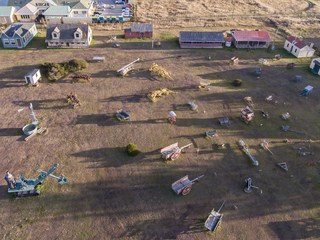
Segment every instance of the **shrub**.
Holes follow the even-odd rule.
[[[73,59],[68,62],[60,63],[49,63],[47,62],[41,65],[41,70],[44,76],[48,78],[49,81],[55,81],[65,76],[70,72],[75,72],[84,69],[88,66],[88,64],[85,60],[81,59]]]
[[[69,72],[74,72],[87,68],[88,64],[85,60],[81,59],[73,59],[71,60],[66,64]]]
[[[242,80],[240,79],[235,79],[232,83],[233,85],[237,87],[242,85]]]
[[[55,63],[51,63],[45,62],[47,63],[42,64],[40,68],[41,68],[42,73],[51,81],[55,81],[59,79],[67,74],[67,72],[61,64]]]
[[[127,145],[126,149],[129,156],[135,156],[139,154],[140,152],[138,149],[137,145],[130,143],[131,144]]]

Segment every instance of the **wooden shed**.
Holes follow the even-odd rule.
[[[39,69],[35,69],[33,70],[27,74],[25,75],[25,79],[26,83],[31,85],[35,86],[39,83],[38,82],[41,78],[40,70]]]
[[[131,25],[131,28],[127,29],[124,30],[125,38],[152,38],[153,36],[153,25],[151,24],[139,24],[135,23]]]
[[[180,32],[179,41],[181,49],[182,48],[222,48],[225,41],[224,36],[222,32],[188,32],[182,31],[184,32]]]
[[[311,71],[315,74],[320,75],[320,58],[316,58],[312,60],[310,64],[310,67]]]
[[[234,31],[233,34],[234,42],[234,46],[237,48],[255,48],[253,49],[260,48],[268,48],[269,45],[272,41],[270,37],[268,32],[264,31],[256,30],[254,31]]]

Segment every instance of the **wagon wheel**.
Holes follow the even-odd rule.
[[[172,161],[178,158],[179,158],[180,154],[179,152],[175,152],[177,153],[173,153],[170,158]]]
[[[184,188],[181,193],[183,196],[184,196],[190,193],[192,189],[192,186],[191,186]]]

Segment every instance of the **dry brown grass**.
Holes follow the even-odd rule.
[[[317,140],[320,133],[320,127],[318,119],[320,98],[316,90],[320,88],[318,77],[311,75],[307,68],[309,60],[297,60],[281,51],[283,58],[264,68],[263,74],[259,80],[253,74],[259,58],[272,59],[274,54],[262,50],[250,51],[229,49],[217,50],[179,50],[173,42],[164,43],[161,50],[152,50],[148,42],[123,42],[122,49],[113,49],[104,42],[105,33],[96,31],[95,46],[85,50],[57,50],[35,49],[16,51],[1,50],[1,59],[6,59],[0,66],[0,109],[1,169],[9,169],[16,175],[23,173],[27,176],[35,176],[38,168],[47,169],[55,162],[61,163],[56,174],[63,173],[70,181],[62,188],[50,178],[44,183],[41,195],[36,198],[13,200],[7,195],[4,182],[0,189],[0,237],[8,239],[209,239],[213,237],[204,231],[203,224],[210,211],[226,200],[222,228],[215,234],[215,239],[286,239],[315,238],[319,236],[318,226],[319,172],[319,141],[311,142],[310,146],[315,155],[304,157],[298,156],[295,148],[301,145],[309,148],[309,143],[293,144],[293,142],[308,139]],[[91,83],[73,83],[67,78],[54,83],[42,82],[38,88],[28,88],[24,86],[23,77],[26,72],[46,61],[57,62],[78,58],[92,59],[96,55],[107,57],[105,63],[91,63],[85,72],[91,76]],[[30,120],[26,111],[16,112],[19,108],[28,106],[33,101],[35,112],[49,130],[48,135],[36,137],[27,142],[21,141],[21,127]],[[178,141],[181,146],[190,142],[195,145],[174,162],[165,165],[160,158],[159,149]],[[186,197],[175,196],[170,188],[171,184],[186,174],[191,178],[204,174],[205,176]],[[239,120],[240,110],[246,105],[242,99],[250,95],[255,103],[256,117],[252,124],[248,126]],[[159,64],[175,74],[175,81],[157,81],[150,77],[148,70],[152,61]],[[280,115],[287,110],[293,115],[289,125],[294,129],[307,131],[308,136],[281,132],[279,127],[284,123]],[[235,144],[240,138],[244,140],[260,163],[259,169],[251,167],[247,158]],[[148,102],[147,93],[158,88],[169,88],[178,93],[166,97],[155,103]],[[116,69],[138,57],[143,59],[128,77],[120,78],[116,75]],[[263,193],[255,192],[248,195],[243,192],[244,178],[251,176],[256,186],[262,187]],[[74,109],[66,107],[65,98],[69,92],[76,93],[82,103],[81,107]],[[113,116],[120,107],[130,111],[131,122],[120,123]],[[135,157],[126,156],[125,146],[131,142],[137,144],[142,153]],[[315,87],[315,92],[306,98],[299,97],[298,93],[307,83]],[[219,126],[216,119],[222,116],[229,116],[233,124],[228,128]],[[258,146],[264,138],[269,140],[274,157]],[[172,110],[177,114],[177,122],[174,126],[166,122],[167,113]],[[204,132],[216,128],[219,136],[210,141],[204,138]],[[197,87],[202,80],[211,81],[210,91],[199,91]],[[197,114],[185,106],[191,100],[195,100],[200,108]],[[282,172],[275,164],[287,160],[289,173]],[[296,74],[304,75],[306,81],[300,84],[290,82]],[[227,63],[236,52],[240,60],[239,65],[231,66]],[[263,99],[270,94],[275,96],[278,104],[270,104]],[[236,77],[243,79],[242,87],[235,88],[231,84]],[[268,121],[258,114],[261,108],[272,116]],[[213,149],[211,145],[226,143],[227,150]],[[285,68],[288,61],[294,61],[297,67],[291,71]],[[290,143],[284,143],[282,139],[289,139]],[[213,60],[207,61],[209,54]]]

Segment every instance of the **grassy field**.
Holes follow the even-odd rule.
[[[113,49],[106,41],[108,33],[94,31],[94,46],[83,50],[43,49],[33,42],[28,49],[16,51],[6,50],[1,51],[0,79],[0,109],[1,169],[8,169],[16,175],[22,174],[34,178],[37,169],[47,170],[55,163],[61,164],[54,173],[59,176],[62,172],[70,182],[62,187],[53,179],[47,179],[41,187],[41,196],[16,200],[9,196],[4,181],[0,188],[0,236],[5,239],[213,239],[319,239],[319,193],[320,189],[319,166],[319,145],[320,125],[318,119],[320,108],[319,77],[311,74],[308,68],[310,59],[297,60],[283,51],[280,36],[277,50],[273,53],[262,50],[243,50],[229,49],[191,50],[178,48],[174,31],[166,31],[156,33],[163,42],[162,48],[152,49],[149,41],[130,41],[120,40],[121,49]],[[23,78],[26,73],[44,62],[61,62],[76,58],[91,60],[93,56],[106,56],[105,63],[91,63],[83,72],[92,75],[89,83],[72,83],[69,75],[53,84],[43,79],[39,87],[25,87]],[[34,137],[28,142],[23,141],[21,128],[30,121],[27,109],[18,113],[19,108],[26,108],[31,101],[42,126],[49,129],[48,135]],[[191,179],[203,174],[205,175],[188,196],[176,196],[170,188],[173,182],[187,174]],[[160,159],[160,149],[175,142],[181,145],[194,143],[177,161],[165,163]],[[226,204],[222,211],[224,217],[221,227],[214,235],[207,232],[203,225],[212,208],[217,209],[225,199]],[[239,119],[240,110],[248,104],[243,100],[247,95],[253,98],[255,114],[254,120],[249,126]],[[148,70],[152,63],[157,63],[173,74],[173,80],[166,80],[152,76]],[[152,90],[166,87],[177,92],[153,103],[145,96]],[[243,139],[261,165],[252,167],[248,158],[237,146],[238,139]],[[139,57],[141,60],[129,76],[122,78],[116,75],[116,70]],[[65,96],[71,92],[76,93],[83,105],[74,109],[67,105]],[[121,107],[131,112],[131,121],[122,123],[116,120],[114,114]],[[249,176],[261,190],[255,190],[250,194],[243,193],[244,181]],[[129,157],[124,150],[128,143],[136,143],[142,153],[135,157]],[[258,79],[254,73],[259,58],[269,59],[270,66],[262,66],[262,75]],[[299,93],[308,84],[314,86],[314,92],[307,97],[300,97]],[[281,125],[289,125],[293,129],[304,131],[305,135],[280,131]],[[218,118],[223,116],[229,117],[233,123],[228,127],[219,126]],[[177,124],[171,125],[165,120],[172,109],[177,115]],[[204,138],[206,130],[216,129],[219,135],[210,140]],[[186,104],[193,99],[199,106],[199,112],[192,112]],[[262,149],[259,145],[266,138],[274,155]],[[210,90],[199,90],[198,85],[203,81],[211,83]],[[287,162],[290,171],[285,172],[277,166],[278,162]],[[229,65],[229,59],[236,55],[240,60],[238,65]],[[243,79],[243,84],[236,88],[231,84],[234,79]],[[289,112],[292,117],[287,121],[281,119],[281,113]],[[297,155],[299,148],[313,154],[306,156]],[[290,71],[285,67],[291,61],[297,66]],[[303,82],[294,82],[295,75],[303,75]],[[262,117],[261,110],[269,112],[269,120]],[[279,61],[272,61],[276,53],[283,55]],[[275,98],[271,103],[264,99],[271,95]],[[225,144],[226,149],[215,148],[220,144]]]

